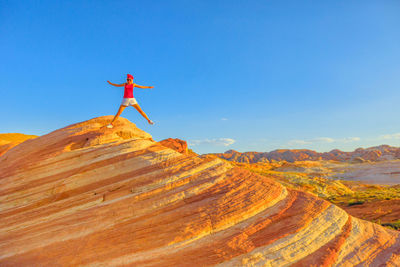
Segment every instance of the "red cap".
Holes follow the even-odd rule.
[[[127,78],[129,78],[133,80],[134,78],[131,74],[127,74]]]

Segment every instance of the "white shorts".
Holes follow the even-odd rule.
[[[123,98],[121,105],[126,106],[138,104],[135,98]]]

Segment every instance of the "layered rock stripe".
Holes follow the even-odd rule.
[[[105,116],[72,125],[24,142],[7,151],[0,159],[0,266],[226,266],[380,266],[397,266],[400,261],[400,238],[398,232],[351,216],[337,206],[304,192],[286,188],[272,179],[232,165],[214,156],[207,155],[199,156],[192,153],[181,153],[154,141],[151,136],[124,118],[120,118],[112,130],[104,127],[113,117]]]

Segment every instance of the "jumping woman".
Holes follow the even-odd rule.
[[[136,100],[133,95],[133,88],[136,87],[144,89],[148,88],[151,89],[155,87],[151,86],[141,86],[134,83],[133,82],[133,77],[131,74],[127,74],[127,83],[117,84],[112,83],[109,81],[107,81],[109,84],[118,87],[125,87],[124,93],[124,97],[117,113],[114,117],[112,121],[107,125],[107,128],[113,128],[113,122],[118,119],[118,118],[124,109],[130,105],[134,107],[148,122],[149,124],[153,124],[155,123],[148,118],[148,117],[138,104]]]

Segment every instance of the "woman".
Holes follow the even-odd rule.
[[[147,120],[149,124],[154,124],[154,122],[149,119],[145,113],[144,113],[139,105],[133,95],[133,88],[136,87],[144,89],[147,88],[151,89],[155,87],[151,86],[141,86],[133,83],[133,77],[131,74],[127,74],[127,83],[119,84],[115,84],[108,81],[107,82],[111,85],[118,87],[125,87],[124,96],[123,100],[116,115],[115,115],[113,119],[107,126],[107,128],[113,128],[113,122],[119,117],[122,112],[127,106],[131,105]]]

